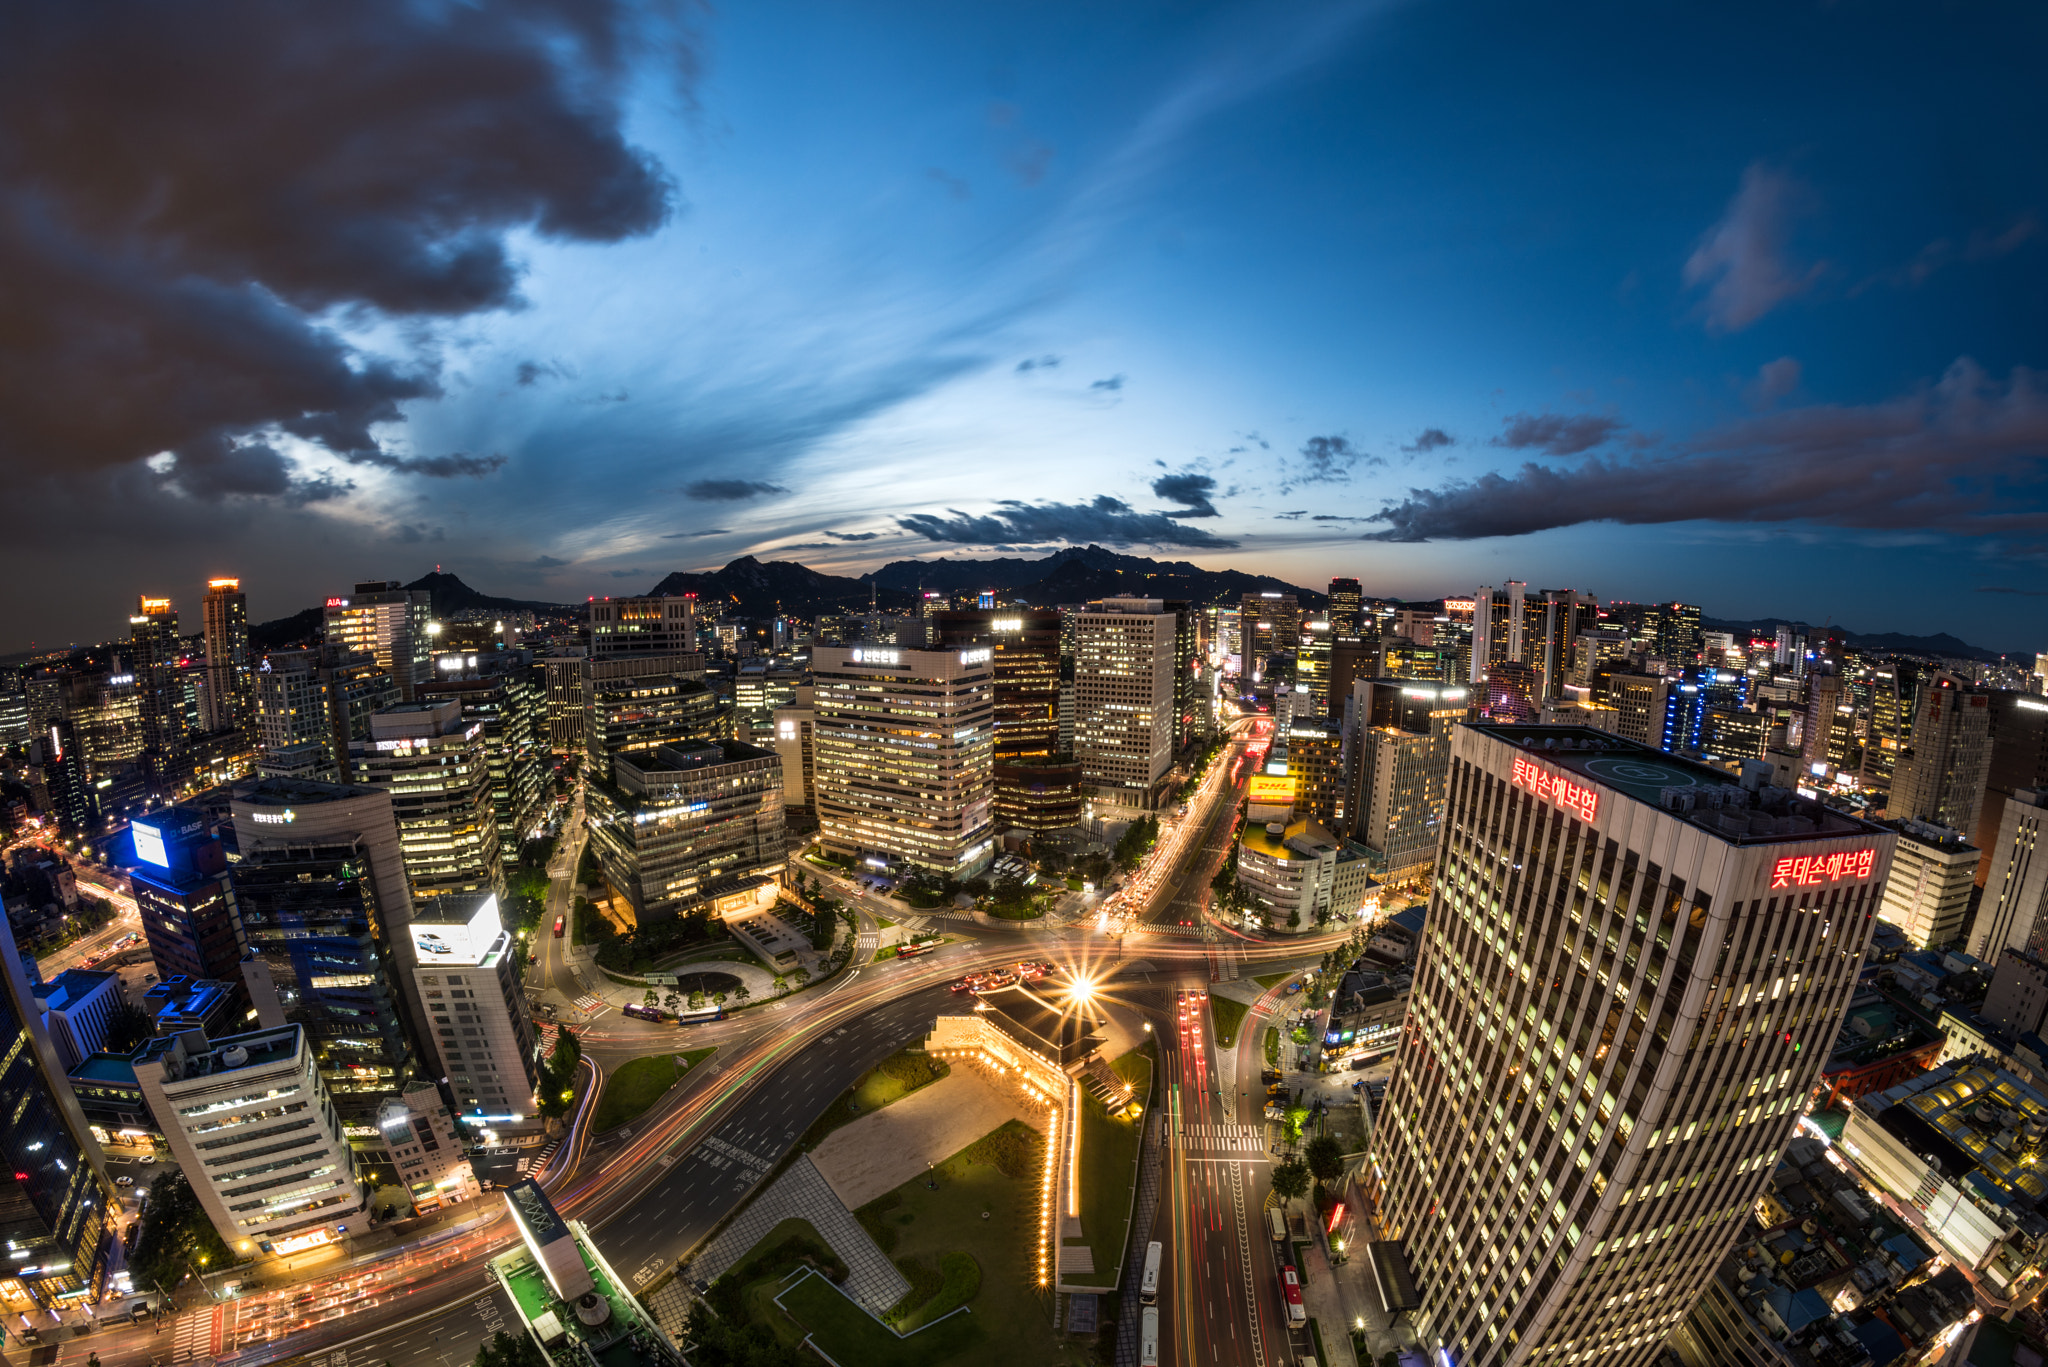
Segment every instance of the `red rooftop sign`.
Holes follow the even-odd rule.
[[[1873,870],[1875,851],[1871,848],[1836,852],[1824,855],[1781,857],[1773,865],[1770,887],[1774,889],[1798,886],[1809,886],[1868,877]]]
[[[1555,775],[1526,759],[1517,757],[1513,762],[1511,781],[1515,785],[1533,793],[1540,799],[1548,801],[1588,822],[1594,821],[1598,803],[1598,791],[1590,786],[1578,784],[1560,775]]]

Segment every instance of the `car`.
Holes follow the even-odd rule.
[[[134,1179],[126,1175],[122,1175],[115,1178],[115,1182],[117,1186],[132,1186],[134,1183]]]
[[[157,1162],[157,1156],[153,1153],[140,1156],[135,1161],[141,1164],[153,1164]]]
[[[972,991],[975,986],[974,982],[967,978],[961,978],[953,982],[950,986],[950,990],[955,993],[964,993]]]
[[[144,982],[156,982],[158,976],[155,972],[144,974]]]
[[[1262,1083],[1271,1084],[1281,1082],[1282,1074],[1278,1069],[1262,1069],[1261,1076]]]
[[[416,947],[427,953],[437,955],[449,955],[454,953],[454,949],[434,933],[419,932],[415,936]]]

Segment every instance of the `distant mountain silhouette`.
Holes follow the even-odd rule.
[[[250,648],[258,652],[283,649],[291,646],[316,643],[322,638],[324,630],[324,607],[312,607],[283,618],[249,625]]]
[[[981,560],[958,558],[893,561],[869,575],[880,587],[904,590],[998,590],[1040,606],[1086,601],[1109,596],[1133,596],[1185,600],[1200,604],[1237,599],[1247,592],[1292,592],[1304,608],[1320,608],[1328,602],[1325,594],[1266,576],[1231,570],[1208,570],[1184,561],[1162,561],[1119,553],[1092,544],[1063,549],[1041,559],[999,558]]]
[[[488,610],[555,612],[563,610],[571,605],[496,597],[484,594],[470,587],[454,574],[435,571],[405,585],[406,589],[427,589],[432,596],[432,613],[437,618],[446,618],[463,611],[474,610]]]
[[[649,596],[695,594],[705,611],[724,611],[743,617],[764,618],[783,613],[806,616],[866,609],[871,595],[868,580],[829,575],[796,562],[762,561],[746,555],[713,572],[672,572],[649,590]],[[914,595],[879,587],[875,597],[883,611],[906,611],[915,604]]]
[[[1970,644],[1948,633],[1924,636],[1895,633],[1859,634],[1841,626],[1817,627],[1807,623],[1777,618],[1737,621],[1701,617],[1702,629],[1728,631],[1761,639],[1773,638],[1778,625],[1788,625],[1797,633],[1815,639],[1824,633],[1839,634],[1847,645],[1863,650],[1994,663],[2005,659],[2030,658],[2030,652],[2016,652],[2006,655]]]

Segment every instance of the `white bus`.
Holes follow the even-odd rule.
[[[1152,1305],[1156,1303],[1160,1273],[1162,1254],[1162,1246],[1160,1242],[1154,1241],[1148,1245],[1141,1284],[1141,1302],[1145,1305]]]
[[[1154,1307],[1145,1307],[1141,1315],[1140,1367],[1159,1367],[1158,1310]]]
[[[1287,1226],[1285,1214],[1279,1206],[1268,1207],[1267,1214],[1271,1239],[1276,1243],[1284,1243],[1287,1237]]]

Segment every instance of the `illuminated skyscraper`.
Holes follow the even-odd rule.
[[[1991,758],[1991,700],[1989,694],[1945,673],[1922,683],[1910,745],[1897,765],[1887,810],[1890,817],[1930,822],[1960,832],[1974,832],[1987,787]]]
[[[984,647],[939,651],[865,646],[817,648],[813,655],[815,797],[823,846],[842,854],[964,878],[984,869],[992,859],[994,722],[992,649]]]
[[[238,730],[254,734],[254,671],[248,633],[246,599],[236,578],[209,579],[203,606],[203,636],[206,653],[206,675],[204,728],[208,731]]]
[[[1060,640],[1061,615],[1057,609],[1015,608],[934,612],[931,618],[932,639],[940,650],[987,646],[993,651],[995,741],[994,770],[995,814],[1000,825],[1051,830],[1076,824],[1081,816],[1080,768],[1070,755],[1059,760]]]
[[[1586,729],[1481,724],[1457,728],[1432,905],[1400,1048],[1366,1164],[1383,1237],[1402,1243],[1421,1297],[1414,1326],[1433,1360],[1473,1367],[1555,1362],[1640,1367],[1655,1361],[1755,1207],[1835,1039],[1862,962],[1895,840],[1890,832],[1763,784],[1753,767],[1743,779]]]
[[[351,768],[358,782],[390,793],[416,913],[435,898],[460,894],[504,893],[505,888],[490,768],[485,751],[482,722],[465,720],[456,699],[436,699],[386,708],[370,718],[369,738],[351,746]]]
[[[622,656],[672,656],[696,652],[696,600],[694,595],[664,596],[593,599],[588,605],[591,659],[604,660]]]
[[[412,701],[415,687],[431,677],[432,628],[431,594],[425,589],[407,590],[397,581],[373,581],[357,584],[349,597],[328,598],[325,607],[326,645],[371,656],[393,679],[402,701]]]
[[[1292,653],[1300,636],[1301,615],[1296,594],[1276,592],[1253,592],[1242,595],[1240,624],[1244,651],[1244,669],[1249,675],[1258,663],[1274,653]]]
[[[1085,787],[1104,800],[1139,809],[1152,805],[1175,752],[1176,654],[1180,613],[1158,599],[1110,598],[1091,605],[1076,617],[1074,693],[1075,701],[1075,750]],[[1247,595],[1248,611],[1260,596]]]
[[[1523,636],[1526,619],[1525,601],[1526,582],[1509,580],[1502,588],[1480,587],[1474,600],[1470,683],[1482,684],[1494,666],[1504,663],[1520,663],[1526,660]]]
[[[153,773],[165,771],[185,738],[185,718],[178,676],[178,663],[183,651],[177,615],[170,599],[143,596],[138,601],[138,612],[130,617],[132,666],[139,695],[144,753]]]
[[[1354,578],[1333,578],[1329,583],[1327,620],[1333,638],[1354,637],[1359,634],[1362,599],[1360,582]]]
[[[1355,680],[1343,714],[1340,795],[1332,807],[1343,809],[1345,828],[1379,855],[1384,876],[1391,880],[1421,873],[1435,856],[1442,816],[1452,727],[1469,716],[1470,690],[1464,686],[1399,679]]]

